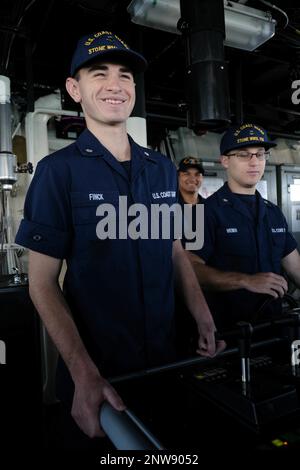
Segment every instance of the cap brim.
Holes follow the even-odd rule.
[[[200,165],[187,164],[183,167],[178,167],[178,171],[186,172],[185,171],[190,168],[194,168],[198,170],[200,173],[204,175],[204,171],[203,167],[198,166]]]
[[[221,155],[225,155],[229,152],[240,148],[249,147],[256,147],[258,146],[263,147],[267,150],[269,149],[277,146],[277,143],[271,141],[269,142],[261,142],[257,141],[259,142],[244,143],[238,144],[233,147],[228,148],[221,151]]]
[[[114,61],[119,61],[123,64],[127,66],[135,73],[140,73],[145,71],[148,65],[146,59],[141,55],[131,50],[119,50],[112,50],[102,51],[93,55],[93,57],[81,63],[77,66],[71,70],[71,76],[74,76],[79,69],[86,67],[90,64],[96,61],[104,61],[110,59]]]

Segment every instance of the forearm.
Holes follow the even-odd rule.
[[[300,271],[289,271],[291,272],[286,271],[287,276],[290,281],[299,289],[300,289]]]
[[[175,281],[175,285],[177,290],[183,298],[184,302],[191,313],[194,317],[198,325],[200,320],[203,321],[203,315],[211,315],[209,309],[190,262],[186,255],[185,250],[181,253],[176,254],[173,258]]]
[[[100,375],[98,370],[88,354],[84,345],[80,337],[76,326],[72,318],[71,313],[58,284],[54,282],[41,283],[31,279],[30,286],[30,295],[35,306],[49,334],[67,366],[74,382],[84,380],[87,375]]]
[[[173,262],[175,277],[175,282],[177,287],[181,292],[187,306],[194,318],[196,322],[199,334],[197,353],[207,357],[211,357],[223,350],[225,346],[225,342],[220,342],[216,345],[215,336],[215,332],[216,330],[213,318],[207,304],[191,264],[187,256],[186,252],[182,247],[181,243],[178,239],[173,245]]]
[[[191,262],[197,278],[200,285],[207,290],[228,291],[246,288],[249,282],[249,277],[250,275],[242,273],[232,272],[224,272],[206,265],[206,264],[195,255],[189,253],[189,257]]]
[[[300,288],[300,257],[299,253],[297,249],[295,249],[288,255],[284,258],[282,260],[282,266],[290,280],[299,288]]]

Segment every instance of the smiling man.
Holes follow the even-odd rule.
[[[203,204],[204,200],[199,193],[200,188],[203,181],[204,169],[201,160],[192,156],[188,156],[180,160],[178,167],[178,188],[179,190],[178,201],[181,206],[183,211],[187,204],[192,205],[190,206],[191,212],[191,221],[187,221],[187,217],[183,217],[182,242],[183,247],[185,248],[187,243],[186,235],[187,224],[191,222],[191,230],[195,233],[197,226],[197,204]]]
[[[205,201],[205,231],[203,248],[190,256],[200,284],[205,290],[205,295],[219,330],[231,326],[241,320],[252,321],[264,319],[281,313],[281,299],[287,290],[287,283],[283,275],[284,270],[296,285],[300,287],[300,259],[296,241],[288,231],[287,223],[279,208],[267,200],[263,199],[256,189],[256,185],[263,175],[270,148],[276,146],[274,142],[270,141],[265,130],[256,124],[244,124],[240,126],[229,128],[222,138],[220,147],[222,164],[227,172],[228,182]]]
[[[179,196],[179,202],[182,204],[191,204],[193,205],[204,202],[204,200],[199,193],[200,188],[203,181],[204,171],[202,163],[198,158],[192,157],[186,157],[179,161],[178,170]]]
[[[135,104],[135,91],[134,74],[145,71],[146,61],[142,56],[131,49],[117,36],[106,30],[80,38],[73,57],[70,76],[66,82],[66,88],[73,100],[81,105],[85,116],[87,128],[73,144],[43,159],[39,164],[26,198],[24,217],[17,236],[18,243],[29,248],[29,280],[31,297],[62,357],[58,370],[58,397],[72,408],[72,415],[83,432],[90,437],[102,436],[98,416],[100,404],[105,400],[118,410],[125,409],[121,398],[105,378],[164,364],[174,360],[173,327],[173,276],[181,288],[189,309],[195,318],[199,333],[198,349],[201,354],[211,356],[224,346],[215,344],[215,326],[190,263],[179,240],[175,241],[171,230],[169,238],[144,239],[127,236],[99,239],[96,230],[102,205],[107,204],[115,209],[112,213],[117,214],[120,196],[127,198],[127,207],[142,204],[149,210],[157,201],[155,195],[160,195],[163,203],[171,206],[177,199],[177,176],[175,167],[165,156],[136,144],[126,132],[126,122]],[[57,282],[63,258],[67,264],[63,295]],[[122,225],[124,221],[117,217],[113,224]]]

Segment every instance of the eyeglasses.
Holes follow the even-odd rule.
[[[241,160],[244,161],[251,161],[252,157],[255,155],[259,161],[267,161],[269,158],[271,153],[264,150],[258,150],[260,151],[254,153],[247,151],[240,151],[235,153],[229,154],[227,154],[228,158],[230,156],[235,156]]]

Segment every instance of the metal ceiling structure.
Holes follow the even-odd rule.
[[[64,89],[64,82],[68,72],[71,55],[78,37],[89,32],[102,29],[111,30],[120,35],[135,48],[143,52],[150,64],[145,76],[146,109],[150,137],[154,135],[156,140],[165,128],[174,128],[186,125],[185,64],[184,46],[181,36],[133,24],[127,11],[129,0],[39,0],[2,0],[0,6],[0,74],[10,76],[13,98],[22,113],[33,108],[33,100],[58,88]],[[225,46],[225,59],[228,64],[231,118],[232,122],[243,120],[258,122],[275,135],[300,137],[300,105],[292,104],[292,82],[300,79],[300,6],[298,0],[275,0],[271,3],[284,10],[288,17],[288,24],[283,14],[271,7],[263,0],[250,0],[241,2],[255,8],[270,12],[277,22],[276,32],[273,38],[251,53]]]

